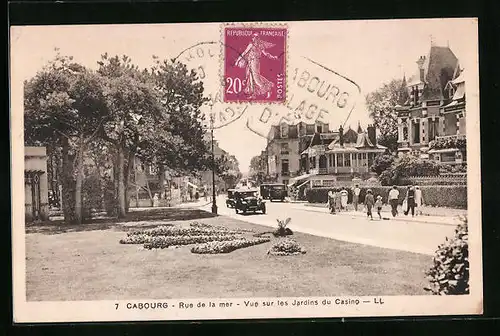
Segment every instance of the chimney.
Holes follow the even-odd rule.
[[[377,145],[376,140],[376,130],[374,125],[368,125],[367,130],[368,137],[371,143],[375,146]]]
[[[340,126],[339,131],[339,142],[340,146],[343,146],[344,142],[343,133],[343,128],[344,127]]]
[[[424,65],[426,58],[425,56],[420,56],[416,63],[417,63],[419,71],[420,81],[424,82]]]

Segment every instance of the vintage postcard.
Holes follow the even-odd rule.
[[[12,26],[10,33],[11,86],[13,299],[14,322],[57,322],[238,319],[466,315],[483,313],[481,229],[480,121],[477,19],[473,18],[435,19],[199,23],[116,25]]]

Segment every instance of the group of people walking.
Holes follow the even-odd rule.
[[[417,186],[408,186],[406,194],[403,203],[404,214],[407,215],[411,212],[412,218],[416,213],[416,208],[423,206],[423,198],[421,189]],[[342,210],[347,211],[348,193],[345,188],[336,188],[328,192],[328,205],[331,213],[334,214]],[[375,209],[380,219],[382,219],[382,215],[381,212],[383,204],[383,199],[382,195],[374,196],[372,189],[367,189],[363,204],[366,210],[368,219],[373,219],[373,210]],[[389,192],[387,197],[391,210],[392,216],[395,217],[399,214],[398,209],[400,193],[396,186],[393,186]],[[352,190],[354,211],[358,211],[359,202],[359,198],[361,190],[357,184]]]
[[[330,208],[331,213],[336,213],[342,211],[347,211],[348,197],[348,191],[344,188],[336,188],[334,189],[329,191],[328,196],[329,210]]]

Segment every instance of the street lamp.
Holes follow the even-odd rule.
[[[212,112],[213,104],[210,104],[211,111],[210,118],[211,141],[212,159],[212,209],[211,207],[212,211],[213,214],[217,214],[216,194],[215,185],[215,165],[214,144],[214,137],[213,133],[214,125],[213,127],[214,122],[214,118]]]

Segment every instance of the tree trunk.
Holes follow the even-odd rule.
[[[74,205],[73,198],[74,200],[72,171],[73,169],[71,161],[69,157],[69,141],[66,137],[62,137],[62,168],[61,175],[62,197],[61,201],[64,217],[65,222],[69,224],[74,222]]]
[[[165,197],[165,189],[164,185],[165,179],[165,169],[164,165],[160,164],[158,168],[159,187],[160,193],[160,198],[164,199]]]
[[[129,151],[127,163],[126,168],[126,174],[124,184],[125,182],[125,209],[128,214],[130,203],[129,191],[131,176],[135,167],[135,152],[133,151]]]
[[[84,145],[84,141],[83,137],[80,137],[79,146],[77,156],[75,159],[76,161],[77,176],[76,174],[75,197],[75,224],[82,224],[82,218],[83,220],[82,211],[82,195],[83,173]]]
[[[117,170],[117,183],[118,191],[117,189],[118,205],[118,218],[126,218],[125,185],[124,173],[125,167],[125,155],[123,146],[120,144],[117,148],[117,162],[116,166]]]

